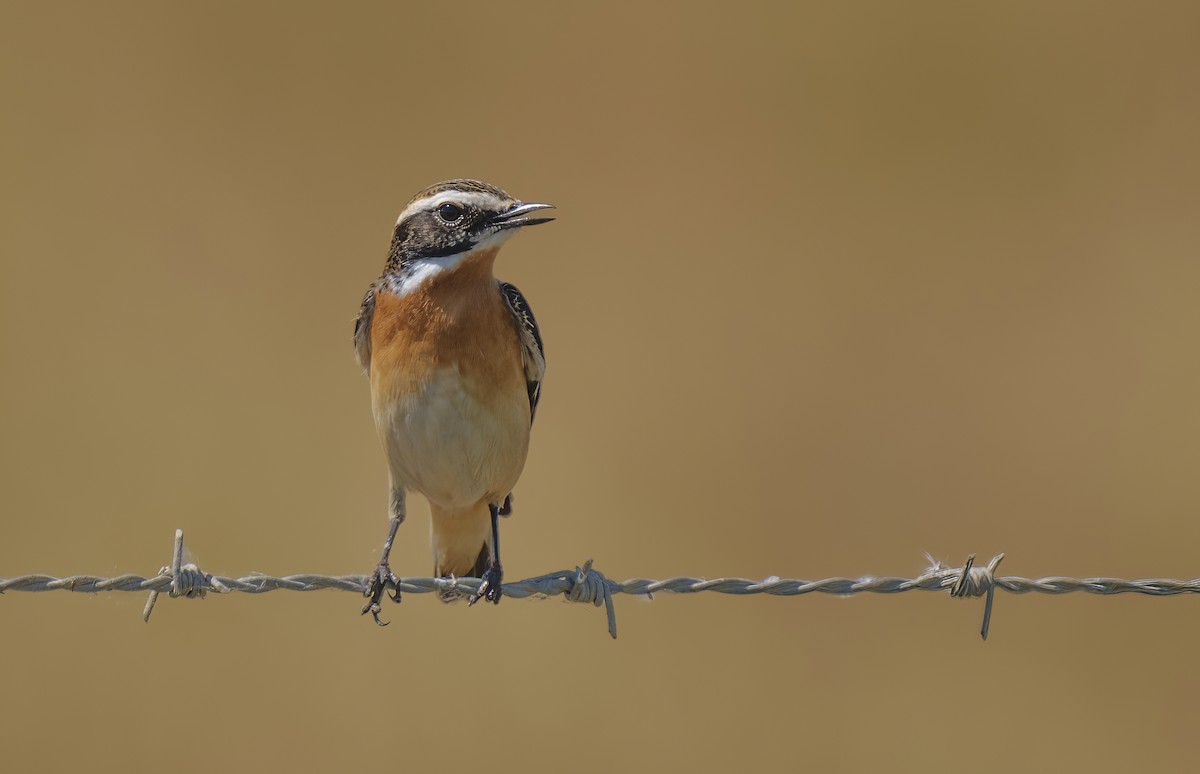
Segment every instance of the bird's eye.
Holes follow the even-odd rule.
[[[443,221],[449,224],[456,223],[462,219],[464,214],[463,208],[458,205],[451,203],[444,203],[437,208],[437,214]]]

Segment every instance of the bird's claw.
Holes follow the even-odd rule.
[[[375,623],[380,626],[386,626],[389,622],[381,621],[379,617],[381,610],[380,602],[385,595],[389,586],[392,590],[391,599],[398,604],[401,600],[399,588],[400,580],[390,569],[387,563],[383,562],[379,564],[369,578],[367,589],[364,592],[364,597],[368,598],[368,602],[361,611],[363,615],[370,613]]]
[[[467,605],[471,606],[483,598],[494,604],[499,604],[502,594],[502,581],[503,573],[501,565],[497,562],[490,565],[484,574],[482,583]]]

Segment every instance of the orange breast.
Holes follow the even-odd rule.
[[[517,388],[524,394],[524,380],[521,363],[521,343],[492,274],[496,251],[489,251],[469,258],[454,269],[433,276],[419,288],[401,296],[380,292],[376,299],[371,328],[371,387],[376,400],[399,397],[418,388],[429,373],[447,367],[457,367],[464,379],[488,385],[487,394]]]
[[[401,296],[379,291],[372,319],[370,373],[374,416],[389,459],[394,483],[420,491],[442,507],[460,507],[483,498],[503,498],[518,479],[528,450],[530,417],[519,336],[491,271],[495,251],[468,258],[463,264],[431,277],[420,287]]]
[[[421,287],[400,297],[381,291],[376,299],[371,332],[371,383],[376,399],[398,398],[417,389],[432,371],[455,366],[467,383],[486,385],[486,395],[503,395],[515,388],[523,395],[525,390],[519,339],[492,274],[495,250],[471,257],[454,269],[435,275]]]

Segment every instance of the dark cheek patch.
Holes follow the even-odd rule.
[[[464,252],[475,246],[474,233],[486,223],[487,215],[476,210],[468,210],[461,223],[449,227],[432,212],[424,213],[407,221],[396,229],[389,263],[401,266],[411,259],[422,257],[443,257]]]
[[[406,245],[410,254],[431,257],[443,257],[463,252],[473,247],[473,242],[467,236],[469,232],[466,226],[467,219],[462,223],[452,226],[448,226],[442,222],[433,214],[429,213],[419,219]]]

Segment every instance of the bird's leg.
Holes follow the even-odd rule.
[[[482,584],[468,605],[472,605],[482,598],[497,605],[502,597],[502,579],[503,573],[499,555],[498,522],[501,508],[494,504],[489,504],[492,535],[492,550],[491,561],[484,575]]]
[[[405,495],[403,490],[393,489],[390,504],[391,515],[388,534],[383,546],[381,560],[368,579],[368,586],[363,595],[369,600],[362,610],[362,614],[371,613],[376,624],[384,627],[388,623],[380,621],[379,614],[381,610],[380,603],[389,586],[393,591],[390,598],[397,603],[401,601],[399,587],[400,579],[391,571],[388,560],[398,528],[405,518]]]

